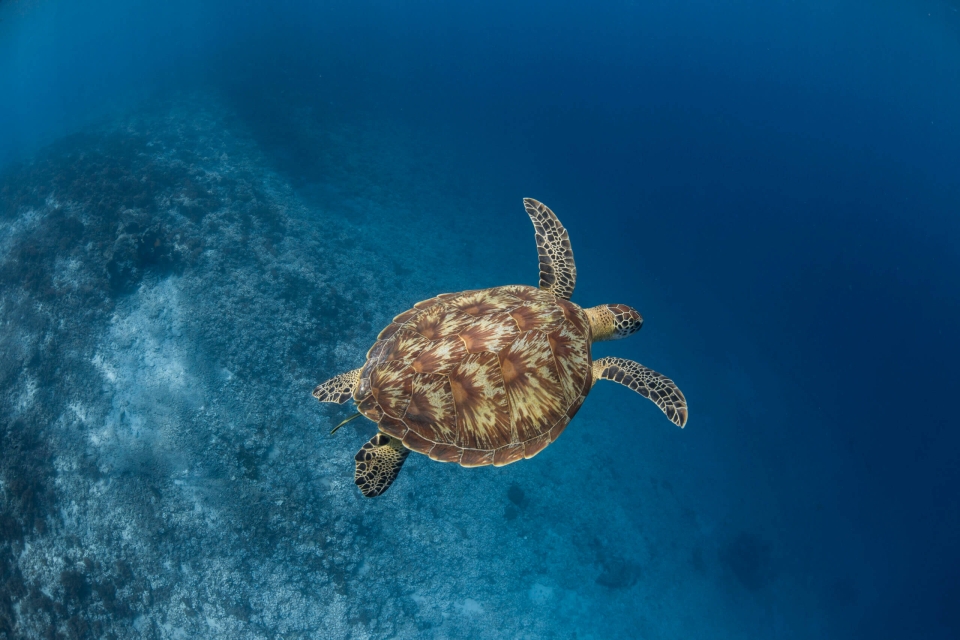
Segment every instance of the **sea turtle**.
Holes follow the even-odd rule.
[[[684,396],[670,379],[633,361],[611,357],[592,360],[591,343],[627,337],[640,329],[644,320],[635,309],[618,303],[583,309],[569,300],[575,286],[576,270],[567,232],[550,208],[529,197],[522,202],[535,228],[540,270],[539,288],[515,285],[444,294],[415,304],[383,329],[368,352],[365,366],[339,375],[317,386],[312,395],[322,402],[344,403],[353,398],[359,413],[340,424],[362,415],[377,423],[379,431],[355,454],[355,482],[365,497],[379,496],[391,486],[411,449],[441,462],[456,462],[465,467],[498,466],[533,457],[561,434],[597,380],[614,380],[653,400],[673,423],[683,428],[689,414]]]

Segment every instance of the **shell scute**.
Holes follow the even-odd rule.
[[[515,441],[515,433],[512,429],[509,408],[498,359],[496,354],[484,352],[467,356],[449,375],[450,384],[459,424],[459,436],[455,443],[464,448],[492,450],[506,443]]]
[[[473,317],[480,317],[485,315],[507,311],[520,305],[522,301],[500,288],[464,292],[461,296],[445,301],[446,306],[457,309]]]
[[[440,302],[442,296],[438,296],[436,297],[421,301],[416,303],[413,308],[417,310],[422,310],[430,307]]]
[[[548,300],[554,298],[553,294],[548,293],[543,291],[538,288],[526,285],[507,285],[498,288],[501,290],[522,301],[533,301]]]
[[[554,331],[564,324],[565,318],[561,309],[552,301],[530,301],[510,312],[511,316],[517,324],[521,331],[539,330],[545,332]]]
[[[556,440],[570,422],[570,417],[564,416],[561,420],[556,423],[551,429],[549,433],[549,439],[551,443]]]
[[[394,323],[402,325],[420,312],[416,307],[414,307],[394,317],[393,322]]]
[[[541,435],[524,442],[524,452],[523,456],[525,459],[529,459],[535,456],[552,442],[549,432]]]
[[[358,411],[366,417],[375,422],[379,422],[383,416],[383,412],[372,394],[357,404]]]
[[[382,360],[387,362],[399,360],[410,364],[424,349],[430,346],[430,341],[425,338],[420,334],[407,328],[402,328],[389,341],[389,345],[384,351],[382,355]]]
[[[589,342],[591,335],[591,331],[588,317],[582,308],[568,301],[561,298],[557,298],[556,302],[562,311],[566,320],[575,328],[577,332],[585,338]]]
[[[528,331],[500,353],[500,361],[503,379],[509,400],[511,416],[520,442],[534,438],[551,426],[566,412],[567,404],[547,336],[539,331]]]
[[[590,357],[589,348],[582,336],[578,335],[570,324],[565,323],[547,336],[557,367],[565,398],[568,403],[574,402],[582,390],[585,377],[590,373]]]
[[[405,436],[409,429],[403,421],[384,415],[381,419],[378,424],[380,431],[397,438],[401,439]]]
[[[458,310],[449,308],[444,304],[437,304],[426,309],[418,314],[410,323],[408,328],[412,329],[428,340],[435,340],[456,335],[474,322],[474,318]]]
[[[383,329],[378,336],[377,340],[385,340],[391,338],[403,325],[395,322],[391,322],[388,326]]]
[[[403,420],[411,430],[433,442],[455,443],[457,436],[458,424],[450,381],[447,376],[435,374],[414,374],[409,400]]]
[[[363,368],[361,369],[360,380],[354,394],[354,400],[359,404],[365,400],[370,394],[370,377],[375,367],[385,360],[384,352],[388,350],[392,347],[392,343],[390,339],[377,341],[370,349],[367,354],[367,360]]]
[[[499,448],[495,451],[493,465],[498,467],[513,463],[524,458],[524,444],[520,443],[504,446]]]
[[[411,363],[412,368],[418,373],[434,373],[447,374],[459,364],[468,354],[463,341],[456,335],[431,342]]]
[[[454,444],[440,443],[435,443],[428,454],[431,459],[442,462],[459,462],[463,450],[458,446]]]
[[[402,439],[404,446],[419,453],[428,454],[433,447],[435,443],[418,435],[413,429],[409,429]]]
[[[496,353],[510,344],[520,335],[520,331],[510,315],[503,313],[497,313],[477,318],[476,321],[459,333],[459,337],[469,353],[489,352]]]
[[[361,373],[362,378],[366,372],[366,377],[369,377],[369,372],[378,364],[385,360],[384,352],[392,348],[392,339],[380,340],[371,347],[367,354],[367,361]]]
[[[402,361],[390,361],[380,364],[375,368],[370,377],[371,392],[377,403],[384,412],[394,418],[401,419],[410,400],[411,388],[413,382],[409,365]]]
[[[461,466],[468,467],[472,467],[487,466],[493,464],[495,452],[473,449],[463,449],[460,459]]]

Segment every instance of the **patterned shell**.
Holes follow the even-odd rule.
[[[401,439],[406,447],[442,462],[457,462],[463,466],[504,465],[535,455],[559,436],[581,405],[592,385],[589,320],[581,307],[534,287],[517,285],[443,295],[421,302],[397,317],[381,333],[368,354],[354,396],[360,412],[377,423],[382,432]]]

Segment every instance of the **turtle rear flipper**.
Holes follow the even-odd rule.
[[[602,380],[611,380],[624,385],[656,403],[658,406],[673,423],[682,428],[686,423],[688,416],[687,404],[683,394],[671,379],[636,362],[622,358],[606,357],[593,361],[593,381]]]
[[[354,388],[355,388],[360,375],[361,369],[359,368],[341,374],[325,382],[320,384],[313,390],[312,395],[321,402],[330,402],[339,404],[343,404],[352,398]]]
[[[409,453],[400,440],[379,432],[359,450],[355,457],[356,464],[355,477],[355,482],[365,497],[375,497],[380,495],[388,489],[396,478]]]

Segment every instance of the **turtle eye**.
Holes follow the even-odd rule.
[[[607,305],[614,317],[615,334],[617,338],[622,338],[631,335],[639,330],[643,324],[643,318],[640,313],[631,307],[621,304]]]

